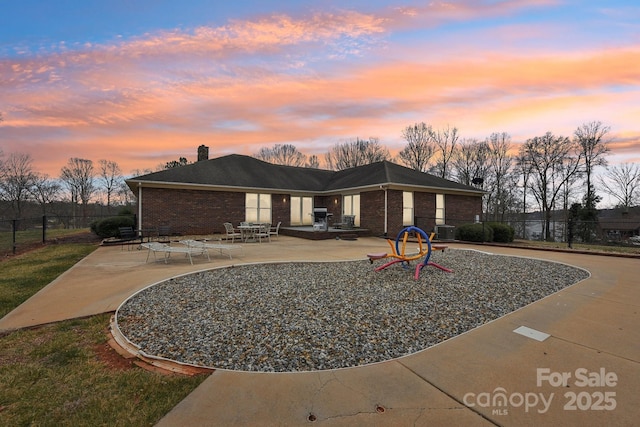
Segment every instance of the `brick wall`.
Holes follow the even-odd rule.
[[[404,224],[403,217],[403,191],[397,190],[388,190],[387,200],[388,204],[388,237],[396,237],[399,232],[406,226],[411,224]]]
[[[154,228],[164,224],[170,226],[172,233],[184,235],[191,234],[207,234],[222,233],[224,229],[223,222],[231,222],[236,225],[245,218],[245,193],[172,189],[142,188],[142,228]]]
[[[237,226],[245,217],[245,194],[239,192],[146,188],[142,192],[142,228],[155,228],[161,225],[168,225],[175,234],[215,234],[224,232],[223,222],[230,222]],[[384,189],[360,193],[361,206],[360,227],[369,229],[374,236],[382,236],[384,232]],[[445,195],[445,216],[446,224],[455,226],[474,221],[475,215],[480,215],[482,204],[480,197],[453,195]],[[435,227],[435,193],[414,192],[414,216],[419,220],[415,225],[429,232]],[[387,208],[388,212],[387,235],[393,238],[406,224],[402,224],[402,190],[387,190]],[[272,194],[272,222],[275,226],[280,220],[285,227],[290,225],[290,195],[280,193]],[[338,195],[314,196],[314,207],[328,207],[328,212],[332,213],[334,221],[339,221],[342,216],[342,197]]]
[[[281,226],[286,227],[290,225],[290,195],[286,194],[272,194],[272,225],[275,226],[280,222],[282,222]]]
[[[445,221],[447,225],[459,226],[460,225],[474,222],[476,215],[481,215],[482,211],[482,197],[476,197],[457,195],[449,195],[449,194],[445,196]]]
[[[414,195],[414,215],[416,218],[415,226],[420,228],[428,233],[434,230],[435,223],[436,201],[436,193],[415,192]]]
[[[379,191],[362,192],[360,195],[360,228],[369,229],[372,235],[383,235],[384,231],[384,192],[381,190]]]

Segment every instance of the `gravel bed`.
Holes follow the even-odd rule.
[[[413,277],[415,262],[408,269],[397,264],[379,272],[373,270],[384,261],[376,261],[373,266],[367,261],[263,264],[222,268],[171,279],[152,286],[134,295],[118,309],[117,320],[121,332],[147,354],[196,365],[235,370],[271,372],[310,371],[357,366],[396,358],[424,349],[502,316],[588,277],[586,270],[552,262],[453,249],[432,254],[433,261],[453,270],[451,274],[430,266],[423,269],[417,282]]]

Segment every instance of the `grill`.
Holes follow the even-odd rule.
[[[327,207],[319,207],[313,209],[313,227],[314,231],[328,231],[328,222],[329,218],[332,214],[328,213]]]

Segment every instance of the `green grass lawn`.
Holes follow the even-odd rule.
[[[42,229],[31,228],[31,229],[16,232],[16,246],[18,253],[24,251],[22,250],[42,243]],[[46,232],[46,240],[50,242],[56,239],[63,238],[86,233],[89,232],[89,228],[79,229],[50,228]],[[13,254],[13,233],[9,231],[0,232],[0,254]]]
[[[34,251],[5,260],[0,263],[0,318],[5,315],[77,262],[93,251],[97,246],[86,244],[49,245]]]
[[[147,371],[123,359],[107,346],[110,313],[87,318],[64,321],[49,325],[10,332],[0,337],[0,425],[77,426],[116,425],[136,426],[153,425],[204,380],[206,376],[168,375]],[[78,244],[61,244],[49,246],[0,262],[0,318],[95,249],[96,245]]]

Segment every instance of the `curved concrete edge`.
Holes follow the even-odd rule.
[[[440,342],[412,353],[390,359],[362,365],[350,366],[340,368],[308,371],[273,372],[253,371],[226,369],[182,362],[145,353],[134,343],[130,341],[120,329],[118,323],[118,313],[121,307],[134,297],[147,289],[173,279],[199,273],[241,266],[249,266],[292,263],[322,263],[345,262],[358,262],[362,259],[337,261],[333,260],[325,261],[270,261],[236,264],[214,267],[207,269],[202,269],[169,277],[146,286],[133,293],[119,305],[110,321],[110,332],[117,344],[132,356],[157,367],[171,372],[184,373],[194,369],[200,369],[207,372],[222,371],[240,374],[254,374],[258,373],[270,375],[287,374],[307,374],[313,372],[338,371],[357,368],[366,368],[389,362],[400,361],[413,357],[436,347],[448,341],[453,340],[525,309],[532,305],[551,297],[588,279],[592,275],[587,269],[560,261],[524,256],[486,252],[476,249],[457,248],[457,250],[477,252],[489,255],[528,259],[536,259],[540,261],[561,264],[587,272],[588,277],[530,303],[513,311]]]
[[[163,371],[185,375],[193,375],[207,373],[213,373],[215,369],[194,365],[182,363],[168,359],[146,354],[137,346],[126,338],[122,333],[118,326],[114,315],[110,320],[110,326],[109,331],[115,343],[120,349],[116,349],[121,354],[126,353],[133,357],[135,357],[145,363]]]
[[[544,260],[563,263],[590,271],[591,277],[480,327],[417,353],[378,364],[333,371],[308,372],[303,375],[272,375],[216,371],[159,422],[157,426],[202,425],[298,425],[316,422],[334,426],[377,425],[632,425],[640,414],[636,402],[638,379],[638,349],[637,310],[640,287],[635,286],[634,260],[567,254],[559,254]],[[536,370],[547,367],[553,372],[572,372],[584,368],[594,373],[602,369],[618,374],[620,380],[617,387],[604,389],[616,395],[617,407],[614,411],[566,410],[565,389],[536,385]],[[533,409],[513,405],[508,408],[480,406],[475,402],[468,403],[470,392],[475,396],[501,389],[515,395],[555,397],[553,404],[545,413],[540,405]],[[548,334],[549,338],[541,342],[513,332],[522,325]],[[496,248],[494,254],[514,256],[514,252]],[[516,256],[539,258],[532,252],[520,252]],[[598,392],[598,388],[568,390]]]

